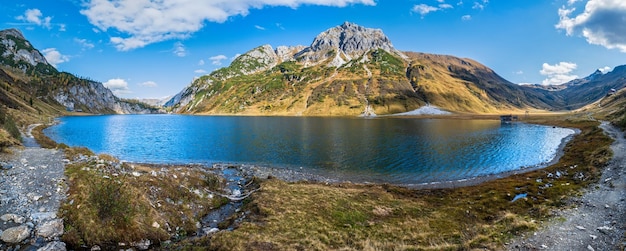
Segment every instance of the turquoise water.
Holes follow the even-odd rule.
[[[58,125],[46,129],[45,133],[54,140],[72,146],[85,146],[97,153],[108,153],[124,161],[137,162],[181,164],[189,163],[204,164],[222,163],[251,164],[282,168],[291,168],[328,176],[358,181],[383,182],[410,184],[463,179],[515,170],[545,164],[553,159],[563,139],[575,132],[570,129],[520,123],[506,124],[490,120],[466,120],[391,118],[366,119],[360,118],[274,117],[240,117],[165,115],[113,115],[107,116],[63,117]]]

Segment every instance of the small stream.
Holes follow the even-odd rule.
[[[233,216],[238,213],[239,213],[243,204],[243,200],[231,200],[230,202],[210,212],[208,215],[204,216],[201,222],[202,227],[198,231],[198,236],[206,235],[212,233],[223,230],[233,230],[235,224],[240,222],[243,218],[241,217],[236,217],[233,221]],[[220,169],[221,175],[225,179],[224,190],[227,194],[234,197],[238,197],[249,192],[249,190],[246,186],[252,179],[248,177],[245,177],[237,167],[233,166],[228,166],[216,165],[212,168]]]

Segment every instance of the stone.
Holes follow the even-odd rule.
[[[25,222],[25,218],[21,216],[14,214],[5,214],[1,216],[0,215],[0,220],[5,221],[5,222],[12,221],[18,224],[22,224]]]
[[[7,229],[3,231],[1,236],[0,237],[1,240],[7,243],[19,243],[21,242],[30,236],[30,231],[32,230],[28,227],[24,225],[20,226]]]
[[[576,226],[577,229],[582,230],[586,230],[586,228],[582,226]]]
[[[37,234],[37,236],[40,236],[48,240],[53,238],[62,236],[64,232],[64,228],[63,221],[62,219],[54,219],[56,220],[49,221],[42,224],[38,226],[36,230]]]
[[[36,250],[39,251],[67,251],[65,242],[55,241],[47,244],[45,246],[38,249]]]
[[[587,248],[587,250],[591,251],[595,251],[595,249],[590,245],[588,245]]]
[[[0,163],[0,169],[7,170],[12,169],[13,167],[12,165],[7,163],[1,162]]]
[[[146,239],[147,240],[143,240],[136,242],[132,242],[130,245],[137,248],[137,249],[142,250],[148,250],[151,244],[151,241]]]
[[[152,224],[152,227],[155,228],[160,228],[160,224],[158,222],[154,221]]]

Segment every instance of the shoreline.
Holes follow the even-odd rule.
[[[263,179],[268,179],[275,178],[287,182],[305,182],[335,184],[347,183],[365,185],[389,185],[418,190],[443,189],[451,189],[463,187],[479,185],[486,182],[543,169],[558,163],[564,154],[565,147],[574,137],[580,134],[580,130],[576,128],[568,128],[575,132],[562,139],[553,158],[549,162],[540,163],[536,165],[499,173],[483,175],[456,180],[438,181],[422,183],[396,183],[381,181],[374,181],[352,180],[343,176],[331,177],[312,172],[308,172],[303,169],[299,170],[293,168],[283,167],[273,167],[261,165],[223,162],[225,163],[156,163],[144,162],[120,161],[129,164],[146,165],[158,167],[178,166],[182,166],[202,168],[209,170],[218,170],[226,168],[236,168],[243,176],[252,176]]]

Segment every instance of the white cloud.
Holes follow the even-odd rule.
[[[114,78],[116,79],[111,79],[103,83],[104,86],[112,91],[114,95],[118,96],[132,93],[129,88],[127,83],[126,80],[118,78]]]
[[[138,85],[145,87],[153,88],[158,86],[158,84],[156,82],[152,81],[147,81],[142,83],[141,83]]]
[[[201,66],[205,65],[205,61],[201,59],[200,61],[199,59],[198,65]]]
[[[276,23],[276,25],[275,23],[276,27],[282,30],[286,30],[285,29],[281,23]]]
[[[86,39],[82,39],[76,38],[73,40],[84,48],[82,49],[92,49],[96,46],[95,45]]]
[[[484,10],[485,6],[490,2],[487,0],[481,0],[483,1],[478,1],[474,2],[473,7],[471,8],[475,9]]]
[[[605,74],[611,71],[612,69],[611,67],[607,66],[606,66],[602,68],[597,69],[600,71],[604,74]]]
[[[185,57],[187,54],[186,49],[183,43],[181,42],[177,42],[174,44],[174,48],[173,52],[176,56],[181,57]]]
[[[464,21],[469,21],[473,18],[472,17],[471,15],[465,15],[460,18]]]
[[[194,73],[199,74],[203,74],[207,73],[207,71],[202,69],[198,69],[194,71]]]
[[[211,57],[208,59],[211,60],[213,65],[221,65],[223,60],[225,60],[228,58],[224,55],[219,55]]]
[[[41,51],[48,62],[50,64],[56,68],[58,64],[65,63],[63,62],[67,62],[70,60],[69,56],[64,55],[59,52],[56,48],[48,48]]]
[[[422,17],[422,18],[426,15],[432,12],[435,12],[447,9],[453,8],[453,6],[449,4],[443,3],[443,1],[438,1],[441,3],[437,6],[432,6],[424,4],[422,4],[414,5],[411,11],[415,13],[419,13]]]
[[[542,64],[542,70],[540,70],[540,74],[548,77],[541,83],[544,85],[556,85],[565,83],[578,78],[578,76],[571,74],[577,67],[577,64],[569,62],[560,62],[560,63],[553,65],[546,63]]]
[[[17,17],[18,20],[26,21],[26,22],[34,24],[45,27],[49,29],[51,28],[51,21],[52,17],[49,16],[44,18],[42,12],[38,9],[27,9],[23,15]]]
[[[417,13],[418,13],[423,17],[429,13],[439,11],[440,9],[434,6],[430,6],[425,4],[421,4],[417,5],[414,5],[411,11]]]
[[[574,14],[576,8],[561,7],[558,11],[560,21],[555,27],[559,29],[565,30],[568,36],[577,35],[581,35],[586,38],[587,42],[591,44],[604,46],[609,49],[617,49],[626,54],[626,17],[626,1],[618,0],[588,0],[582,13]]]
[[[521,70],[514,72],[514,74],[518,75],[522,75],[525,73]]]
[[[568,5],[572,5],[581,0],[568,0]]]
[[[266,30],[266,28],[258,25],[254,25],[255,28],[259,30]]]
[[[247,16],[251,9],[261,9],[265,7],[273,7],[280,6],[296,8],[302,5],[313,5],[337,7],[343,7],[355,4],[376,5],[375,0],[242,0],[236,1],[226,0],[204,1],[178,0],[159,1],[139,0],[92,0],[84,2],[83,9],[79,12],[86,16],[91,24],[103,31],[114,29],[124,35],[111,38],[111,42],[118,50],[125,51],[143,47],[149,44],[174,39],[183,39],[203,28],[206,22],[224,23],[231,16]]]
[[[66,25],[64,24],[59,24],[59,31],[63,32],[66,31]]]

